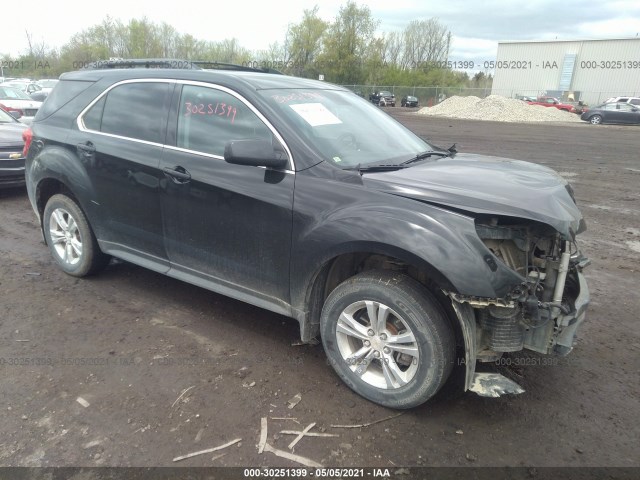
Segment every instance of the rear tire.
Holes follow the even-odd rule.
[[[405,409],[420,405],[435,395],[449,377],[455,361],[455,343],[454,334],[443,310],[433,295],[421,284],[407,276],[396,272],[381,270],[364,272],[353,277],[340,284],[328,297],[323,308],[320,323],[323,345],[329,361],[340,378],[357,393],[373,402],[390,408]]]
[[[109,262],[110,257],[101,252],[96,239],[82,210],[74,200],[63,194],[56,194],[49,199],[43,212],[43,229],[46,240],[53,257],[60,268],[67,274],[78,277],[83,277],[97,272],[105,267]]]

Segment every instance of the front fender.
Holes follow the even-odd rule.
[[[494,261],[494,257],[477,235],[473,218],[410,199],[377,193],[375,201],[359,200],[333,209],[294,225],[294,250],[292,254],[292,305],[296,308],[303,308],[307,289],[323,266],[337,256],[347,253],[379,253],[398,258],[419,268],[425,268],[432,278],[443,288],[464,295],[499,299],[525,279],[499,262]]]

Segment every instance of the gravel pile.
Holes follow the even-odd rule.
[[[507,98],[496,95],[491,95],[483,99],[473,96],[464,97],[454,96],[430,108],[426,107],[419,110],[418,114],[464,119],[471,119],[506,122],[581,122],[580,117],[573,113],[562,111],[554,107],[546,107],[538,105],[530,105],[520,100]]]

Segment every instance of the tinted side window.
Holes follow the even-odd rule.
[[[121,136],[159,143],[163,143],[168,111],[168,102],[170,91],[170,85],[166,83],[148,82],[142,82],[119,85],[108,92],[104,106],[100,131]]]
[[[640,105],[640,99],[632,99],[630,102],[631,104],[636,105]]]
[[[86,128],[92,130],[100,131],[101,125],[104,106],[106,98],[103,96],[99,101],[94,104],[91,108],[83,117],[83,122]]]
[[[205,87],[185,85],[182,90],[178,120],[177,135],[177,147],[223,156],[225,144],[231,140],[252,139],[258,138],[272,140],[272,133],[264,123],[242,102],[233,96],[223,91]]]

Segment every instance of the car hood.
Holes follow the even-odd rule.
[[[22,132],[28,128],[28,126],[21,123],[0,123],[0,146],[6,146],[23,145]]]
[[[585,228],[582,216],[568,190],[566,180],[550,168],[527,162],[504,158],[471,154],[458,154],[453,158],[445,158],[426,160],[408,168],[389,172],[365,173],[363,179],[366,186],[392,194],[472,213],[497,215],[534,220],[551,226],[567,238],[571,238]]]

